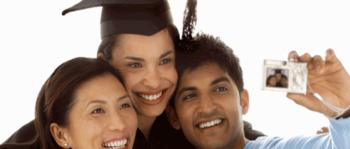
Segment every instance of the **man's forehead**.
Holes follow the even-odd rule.
[[[204,83],[210,85],[216,80],[221,78],[225,78],[229,81],[231,82],[232,81],[228,74],[228,72],[222,69],[218,64],[214,63],[205,63],[207,64],[203,64],[193,69],[189,69],[185,70],[179,82],[179,86],[185,86],[193,84],[193,85],[197,84],[201,84],[203,85]]]

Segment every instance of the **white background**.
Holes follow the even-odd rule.
[[[349,71],[350,61],[348,52],[350,48],[350,9],[347,1],[305,0],[282,1],[278,0],[250,1],[215,0],[198,0],[198,23],[197,30],[218,36],[228,44],[240,58],[244,73],[245,87],[249,90],[251,102],[249,112],[244,118],[251,122],[255,128],[269,135],[275,135],[288,137],[303,134],[314,134],[319,127],[328,125],[327,119],[323,115],[311,112],[302,107],[298,106],[285,97],[285,93],[277,92],[262,91],[262,67],[263,59],[286,59],[289,50],[296,50],[301,53],[306,52],[324,55],[326,48],[334,48],[339,57]],[[99,30],[100,8],[96,8],[69,14],[61,17],[62,10],[78,2],[78,0],[62,0],[58,1],[38,0],[8,0],[1,2],[0,9],[0,70],[0,143],[2,142],[20,127],[34,118],[34,110],[36,97],[42,84],[58,65],[65,61],[78,56],[95,57],[100,38]],[[181,31],[182,15],[185,4],[185,0],[170,0],[175,23]]]

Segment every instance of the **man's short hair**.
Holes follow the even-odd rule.
[[[239,91],[239,92],[243,91],[244,84],[243,82],[242,71],[241,67],[239,63],[239,59],[235,56],[232,49],[219,39],[207,34],[198,34],[191,39],[182,39],[176,51],[176,66],[178,74],[180,80],[183,74],[187,70],[191,71],[205,64],[211,63],[215,63],[222,69],[227,72],[231,78],[235,83]]]

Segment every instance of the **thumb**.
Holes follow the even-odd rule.
[[[288,92],[287,97],[295,102],[295,103],[305,107],[310,110],[313,111],[317,112],[321,112],[321,107],[322,102],[316,97],[311,93],[307,93],[306,95],[303,94],[289,93]]]
[[[289,98],[295,102],[296,103],[312,111],[313,111],[324,114],[325,115],[328,117],[332,117],[337,114],[336,112],[331,109],[326,105],[319,99],[311,93],[307,93],[306,95],[301,94],[289,93],[287,95],[288,99]]]

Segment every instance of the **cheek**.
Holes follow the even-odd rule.
[[[230,116],[227,118],[231,118],[230,121],[233,122],[240,121],[241,118],[240,118],[242,114],[242,107],[241,107],[239,99],[235,100],[233,100],[229,98],[228,97],[228,102],[223,102],[222,101],[221,106],[225,112],[227,116]]]
[[[100,124],[102,123],[100,122],[95,121],[97,122],[86,120],[78,119],[74,121],[73,120],[69,128],[69,134],[72,141],[75,145],[75,146],[79,146],[81,147],[87,145],[86,142],[90,142],[89,146],[93,146],[91,143],[95,142],[101,135],[103,131],[102,130],[104,126]]]
[[[122,72],[122,76],[123,75],[126,88],[128,90],[132,89],[133,87],[134,86],[140,82],[142,78],[142,74],[141,76],[140,73],[132,72]]]
[[[168,80],[174,84],[176,84],[178,79],[177,71],[176,70],[174,66],[172,65],[171,65],[167,67],[162,69],[163,70],[160,70],[162,77]]]
[[[137,117],[136,113],[134,109],[129,109],[125,111],[121,111],[123,112],[119,115],[121,115],[122,119],[125,123],[128,130],[133,134],[137,133],[136,132],[138,121],[137,122]]]
[[[190,131],[192,128],[192,121],[193,111],[191,107],[182,105],[181,107],[182,107],[181,109],[177,109],[177,114],[179,121],[180,124],[182,129],[185,131],[183,132],[190,132]]]

